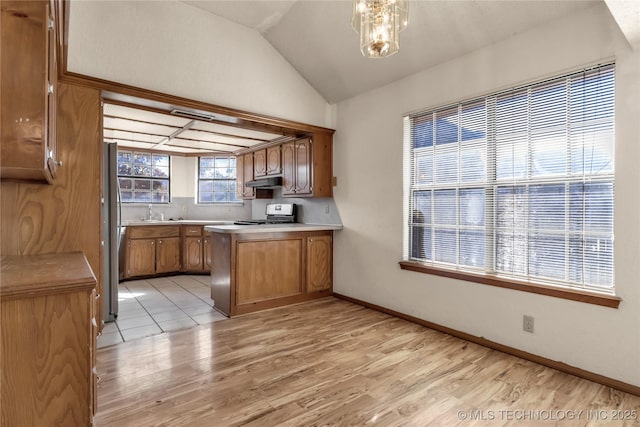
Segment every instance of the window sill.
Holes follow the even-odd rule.
[[[406,261],[399,261],[401,269],[417,272],[462,280],[509,289],[527,292],[559,298],[597,305],[613,308],[618,308],[621,301],[619,297],[591,292],[560,288],[511,279],[506,279],[486,274],[477,274],[428,266],[418,262]]]

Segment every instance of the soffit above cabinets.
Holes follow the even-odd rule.
[[[280,139],[284,134],[234,126],[234,118],[194,111],[169,107],[157,109],[114,101],[105,100],[103,110],[103,124],[104,140],[108,142],[116,142],[119,147],[157,151],[181,155],[194,155],[218,153],[233,153]],[[226,120],[230,125],[219,123]]]

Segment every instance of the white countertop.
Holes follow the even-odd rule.
[[[161,220],[135,220],[131,221],[123,221],[123,226],[132,226],[165,225],[178,225],[182,224],[189,225],[231,225],[235,221],[229,220]]]
[[[239,225],[207,225],[204,229],[209,232],[216,233],[257,233],[280,232],[316,231],[337,230],[342,230],[343,226],[340,224],[315,224],[293,223],[291,224],[273,224]]]

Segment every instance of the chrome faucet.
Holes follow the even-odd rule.
[[[152,206],[150,203],[148,206],[148,218],[146,219],[151,220],[152,220]]]

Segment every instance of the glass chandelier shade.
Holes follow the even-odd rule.
[[[353,0],[353,9],[352,26],[360,34],[360,48],[363,56],[370,58],[383,58],[397,53],[399,49],[399,33],[408,25],[408,0]]]

